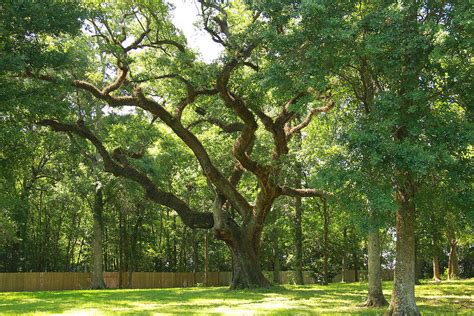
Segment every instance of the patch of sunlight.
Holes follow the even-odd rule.
[[[252,310],[258,310],[269,311],[277,309],[296,309],[300,307],[301,306],[296,306],[288,301],[289,300],[281,300],[279,301],[267,301],[259,303],[248,304],[246,307]]]
[[[227,315],[253,315],[257,313],[257,311],[254,311],[250,309],[243,309],[233,308],[229,306],[220,306],[220,307],[209,310],[207,311],[210,313],[215,313]]]
[[[451,295],[434,295],[432,296],[422,295],[421,298],[426,299],[435,300],[439,299],[443,299],[456,300],[454,299],[467,300],[471,299],[473,298],[472,294],[471,296]]]
[[[75,316],[94,315],[104,315],[104,314],[100,309],[94,308],[89,308],[87,309],[74,309],[65,311],[61,313],[55,314],[46,314],[46,313],[43,315],[62,315]],[[35,315],[37,315],[36,312]]]
[[[179,305],[199,305],[204,306],[224,304],[231,305],[229,304],[236,305],[245,304],[250,301],[253,301],[250,299],[239,299],[235,298],[217,299],[196,298],[194,299],[190,299],[189,302],[183,303],[179,303]]]

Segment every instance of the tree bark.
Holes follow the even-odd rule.
[[[394,280],[394,286],[391,300],[387,315],[420,315],[415,299],[415,206],[412,198],[407,191],[402,189],[398,192],[397,197],[400,207],[396,214],[396,260]]]
[[[346,253],[347,245],[346,247],[347,239],[347,230],[346,226],[343,230],[343,250],[342,254],[341,271],[341,283],[344,283],[345,281],[346,267]]]
[[[124,237],[125,239],[124,232],[124,225],[123,212],[124,212],[121,208],[119,211],[119,259],[118,257],[119,263],[119,279],[118,277],[119,288],[122,289],[124,281],[123,283],[124,262]]]
[[[295,280],[296,284],[300,285],[304,285],[303,272],[303,252],[302,245],[303,241],[302,226],[302,216],[301,197],[296,197],[295,200]]]
[[[273,281],[276,285],[277,284],[281,283],[280,274],[281,267],[280,258],[280,252],[279,243],[278,232],[275,227],[273,230]]]
[[[197,232],[196,229],[192,229],[192,242],[193,254],[192,258],[193,264],[193,272],[195,273],[199,271],[199,246],[198,241],[196,237]]]
[[[233,275],[231,289],[237,289],[269,287],[270,283],[264,276],[260,267],[259,258],[254,245],[244,239],[232,245],[228,245],[232,252],[233,258]]]
[[[176,221],[176,216],[173,216],[173,232],[174,230],[175,234],[173,234],[172,244],[172,248],[171,259],[172,257],[171,263],[171,267],[173,272],[177,272],[177,233],[178,235]]]
[[[353,262],[354,272],[354,281],[357,282],[359,281],[359,272],[358,259],[357,250],[358,249],[354,248],[353,255],[354,264]]]
[[[434,255],[433,258],[433,277],[434,281],[439,282],[441,281],[440,268],[439,257],[436,255]]]
[[[384,296],[382,288],[381,259],[380,261],[381,251],[380,238],[378,229],[372,229],[368,235],[368,296],[367,300],[364,305],[370,307],[378,307],[383,306],[388,304]]]
[[[414,279],[415,285],[421,285],[420,280],[419,280],[422,273],[422,261],[420,257],[419,252],[418,242],[415,238],[415,270]],[[416,231],[415,229],[415,233],[416,235]]]
[[[298,196],[294,199],[295,205],[295,280],[296,284],[300,285],[304,285],[303,270],[303,244],[302,221],[302,198]],[[295,166],[296,172],[296,180],[295,187],[302,187],[302,179],[303,177],[302,166],[300,162],[296,162]],[[302,137],[301,132],[296,132],[295,134],[296,150],[301,150]]]
[[[137,251],[139,239],[139,231],[140,231],[143,219],[143,213],[142,207],[139,203],[137,206],[137,217],[132,233],[130,237],[130,254],[128,274],[128,288],[132,288],[133,280],[133,273],[137,268],[137,262],[138,251]]]
[[[449,236],[450,250],[448,262],[448,278],[449,280],[453,280],[458,278],[459,270],[458,258],[457,253],[457,242],[454,231],[453,232],[449,234]]]
[[[323,199],[323,218],[324,224],[323,243],[324,241],[323,250],[323,270],[324,284],[328,284],[329,282],[328,266],[329,246],[329,213],[326,199]]]
[[[439,256],[440,254],[438,240],[437,231],[433,228],[432,235],[432,247],[433,255],[432,259],[433,273],[433,280],[437,282],[441,282],[440,267]],[[433,219],[433,226],[435,224]]]
[[[93,263],[92,280],[91,289],[105,289],[105,284],[103,276],[103,239],[102,235],[103,227],[103,210],[104,204],[103,200],[102,185],[99,181],[96,184],[93,212]]]
[[[209,274],[209,260],[208,241],[208,232],[206,229],[205,236],[205,244],[204,263],[204,283],[207,287],[209,284],[208,280]]]

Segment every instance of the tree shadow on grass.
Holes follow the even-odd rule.
[[[58,313],[73,312],[111,314],[139,314],[144,315],[160,313],[173,314],[248,314],[252,313],[292,315],[297,314],[339,314],[382,315],[386,308],[366,308],[360,306],[366,297],[366,284],[353,284],[331,284],[327,286],[310,285],[306,286],[277,286],[267,289],[230,291],[226,288],[182,288],[160,289],[85,291],[31,292],[9,293],[0,293],[0,314],[39,313]],[[419,287],[420,293],[417,300],[422,313],[432,314],[466,312],[474,307],[465,291],[472,290],[473,282],[447,283],[445,287],[426,285]],[[384,284],[387,301],[390,297],[389,284]],[[446,297],[442,296],[446,291]]]
[[[151,308],[155,311],[170,313],[191,311],[195,312],[202,308],[219,307],[225,299],[230,299],[235,303],[240,300],[248,300],[250,293],[240,292],[227,292],[225,288],[193,288],[191,289],[161,289],[139,290],[114,290],[96,291],[92,290],[78,291],[40,292],[0,293],[0,314],[33,313],[37,312],[62,313],[71,310],[78,310],[97,309],[103,311],[115,311],[146,312]],[[263,298],[263,294],[252,293],[252,300],[257,300]]]
[[[310,313],[317,308],[323,310],[337,310],[340,306],[357,305],[362,299],[362,295],[349,293],[343,294],[324,288],[296,288],[274,287],[269,289],[259,290],[246,290],[230,291],[224,288],[163,289],[141,290],[72,291],[54,292],[40,292],[2,293],[10,295],[1,295],[0,312],[5,314],[42,312],[49,313],[62,313],[73,310],[90,310],[107,311],[115,313],[137,313],[146,314],[159,312],[164,313],[210,313],[221,310],[226,306],[228,310],[239,309],[255,310],[265,314],[267,309],[273,313],[279,314],[290,311],[301,313]],[[281,308],[274,308],[275,304],[289,305]]]

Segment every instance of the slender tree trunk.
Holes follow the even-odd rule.
[[[300,285],[304,285],[303,272],[303,251],[302,246],[303,242],[302,225],[302,216],[301,197],[296,197],[295,200],[295,280],[296,284]]]
[[[193,255],[193,272],[198,272],[199,266],[199,245],[196,236],[197,232],[196,229],[192,229],[192,237]]]
[[[108,247],[109,243],[109,242],[107,229],[104,226],[104,261],[105,271],[111,271],[109,270],[110,266],[108,253],[109,249]]]
[[[433,229],[432,234],[432,247],[433,255],[432,259],[433,273],[433,280],[437,282],[441,282],[440,267],[439,256],[440,252],[439,249],[438,238],[436,229]],[[435,224],[433,219],[433,221],[433,227]]]
[[[448,267],[448,278],[449,280],[453,280],[458,278],[459,270],[458,258],[457,253],[457,242],[454,231],[453,232],[449,234],[450,252],[449,251]]]
[[[303,270],[303,244],[302,221],[302,201],[301,197],[294,197],[295,207],[295,280],[296,284],[300,285],[304,285]],[[295,187],[302,187],[302,180],[303,176],[302,167],[301,163],[297,162],[295,165],[296,171],[296,180]],[[300,131],[295,135],[296,147],[299,151],[301,148],[302,137]]]
[[[96,184],[94,204],[93,211],[93,263],[92,280],[91,289],[105,289],[105,284],[103,276],[103,240],[102,236],[103,226],[103,209],[104,205],[103,200],[102,185],[99,181]]]
[[[415,299],[415,206],[412,198],[407,191],[402,189],[398,193],[397,198],[399,202],[399,209],[396,214],[396,230],[397,234],[396,247],[396,259],[393,294],[387,314],[390,315],[420,315]]]
[[[280,252],[279,243],[278,232],[276,228],[274,228],[273,231],[273,281],[276,285],[277,284],[281,283],[280,274],[280,265],[281,267],[280,260]]]
[[[137,268],[137,258],[138,254],[137,251],[139,239],[139,232],[143,221],[142,208],[138,203],[137,208],[137,219],[133,228],[131,236],[130,245],[130,254],[128,274],[128,288],[132,288],[133,280],[133,273]]]
[[[433,277],[434,281],[439,282],[441,281],[440,270],[439,256],[435,255],[433,257]]]
[[[70,259],[71,245],[71,236],[69,235],[67,247],[66,252],[66,259],[65,266],[64,268],[66,272],[69,272]]]
[[[118,277],[119,288],[122,289],[123,287],[123,282],[124,262],[124,230],[124,226],[123,211],[121,208],[119,211],[119,259],[118,257],[119,263],[119,279]]]
[[[368,235],[368,297],[365,306],[372,307],[378,307],[383,306],[388,304],[384,296],[382,289],[381,259],[380,261],[381,252],[380,237],[378,229],[372,229]]]
[[[174,235],[173,233],[172,250],[172,271],[175,272],[177,271],[177,236],[176,236],[178,232],[177,231],[176,220],[176,216],[173,216],[173,230],[175,233]]]
[[[206,229],[205,236],[205,245],[204,264],[204,282],[207,287],[209,284],[208,280],[209,274],[209,260],[208,241],[208,232]]]
[[[182,235],[182,239],[180,245],[180,246],[177,263],[178,271],[185,271],[186,267],[186,261],[187,235],[187,228],[184,224],[183,226]]]
[[[193,286],[196,286],[197,281],[196,278],[196,273],[198,272],[199,268],[199,245],[196,237],[197,233],[197,229],[192,229],[192,245],[193,251],[192,258],[193,268],[192,266],[193,276]]]
[[[85,240],[83,239],[85,238],[81,238],[81,241],[79,250],[77,260],[75,264],[75,271],[77,272],[79,270],[79,266],[83,250]]]
[[[323,250],[323,270],[324,284],[328,284],[329,282],[328,266],[329,246],[329,213],[327,205],[327,201],[323,198],[323,218],[324,224],[323,243],[324,241]]]
[[[353,255],[353,259],[354,263],[353,262],[354,274],[354,281],[357,282],[359,281],[359,273],[358,258],[357,249],[354,249]]]
[[[128,225],[127,226],[128,220],[127,213],[128,212],[124,213],[122,228],[123,230],[123,266],[122,270],[125,277],[125,281],[123,283],[123,287],[127,287],[128,285],[128,275],[129,277],[128,271],[130,267],[129,265],[130,263],[130,241]]]
[[[343,283],[345,282],[346,268],[346,258],[347,240],[347,230],[346,226],[343,230],[343,250],[342,254],[341,273],[341,282]]]

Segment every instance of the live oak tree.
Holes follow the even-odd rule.
[[[154,122],[165,124],[193,152],[214,195],[212,210],[203,212],[195,211],[180,197],[159,187],[149,176],[131,161],[143,155],[120,146],[112,150],[82,121],[70,123],[51,118],[41,120],[39,124],[60,132],[72,133],[90,141],[101,156],[105,171],[139,182],[149,199],[176,211],[186,225],[192,228],[212,228],[216,238],[225,242],[233,254],[233,275],[232,288],[269,286],[259,267],[259,248],[264,222],[275,200],[282,195],[298,197],[325,196],[322,190],[286,186],[281,178],[291,137],[307,126],[315,114],[331,110],[333,104],[328,89],[320,90],[310,85],[277,90],[270,94],[271,87],[258,88],[258,83],[266,79],[259,74],[265,74],[265,38],[261,36],[262,32],[269,32],[278,36],[279,30],[265,20],[258,10],[249,10],[237,2],[230,4],[231,8],[211,2],[201,2],[204,29],[210,33],[214,40],[225,47],[226,53],[222,64],[208,65],[198,62],[167,19],[167,8],[161,1],[143,5],[128,5],[106,6],[102,13],[87,22],[90,34],[85,34],[85,39],[93,55],[105,54],[110,60],[105,77],[73,79],[71,74],[61,74],[47,69],[25,72],[23,77],[50,82],[56,85],[68,85],[92,95],[98,100],[113,108],[132,106],[150,113]],[[232,133],[233,144],[229,159],[233,164],[229,171],[218,168],[216,163],[193,130],[198,124],[215,124],[227,133]],[[239,189],[240,179],[252,175],[256,191],[246,194]],[[203,118],[185,124],[185,118],[193,108]],[[300,120],[296,119],[295,104],[307,109]],[[264,159],[253,157],[252,150],[261,145]],[[229,116],[224,119],[213,115],[219,107]],[[206,108],[197,106],[202,98],[206,100]],[[273,140],[270,144],[260,141],[269,136]],[[172,84],[174,91],[169,90]]]
[[[346,267],[358,261],[360,246],[357,236],[368,235],[369,274],[369,305],[383,303],[380,277],[370,278],[380,272],[380,257],[376,235],[398,219],[399,232],[395,288],[390,313],[417,314],[413,283],[413,239],[417,239],[417,261],[436,259],[428,247],[436,245],[450,256],[450,270],[454,277],[459,256],[471,241],[472,221],[472,145],[472,82],[469,6],[463,1],[434,2],[356,1],[290,1],[200,1],[202,20],[200,27],[225,49],[222,58],[208,65],[200,60],[167,18],[169,8],[159,1],[134,4],[123,2],[93,6],[87,14],[78,3],[44,1],[45,5],[26,2],[0,3],[0,233],[7,238],[0,243],[0,269],[8,271],[73,271],[89,269],[92,262],[92,216],[94,185],[99,179],[108,203],[100,203],[100,189],[97,193],[97,206],[103,205],[103,246],[105,270],[151,270],[172,271],[197,270],[204,261],[216,269],[229,270],[231,259],[213,240],[209,240],[209,261],[197,244],[204,241],[204,229],[212,229],[218,239],[224,240],[234,254],[234,287],[267,286],[258,264],[321,270],[327,279],[341,271],[342,256]],[[110,186],[101,169],[118,176]],[[323,188],[334,193],[329,197],[323,191],[299,187]],[[150,201],[137,194],[141,185]],[[261,236],[265,226],[264,248],[260,250]],[[63,134],[37,127],[44,124]],[[350,244],[355,254],[344,255]],[[84,150],[96,159],[84,159]]]

